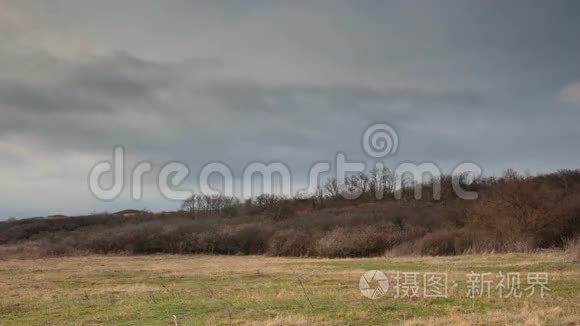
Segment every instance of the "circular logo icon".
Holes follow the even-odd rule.
[[[395,128],[386,123],[376,123],[366,128],[362,137],[362,144],[364,152],[372,158],[383,158],[387,156],[395,154],[397,152],[399,144],[399,138]]]
[[[387,278],[385,274],[380,271],[372,270],[364,273],[361,277],[359,281],[359,288],[362,294],[366,297],[370,299],[378,299],[386,294],[389,287],[389,283]]]

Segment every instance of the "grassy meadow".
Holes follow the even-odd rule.
[[[335,325],[407,324],[411,325],[466,324],[496,325],[515,324],[544,325],[577,324],[580,320],[580,265],[569,260],[561,251],[532,254],[473,255],[450,257],[412,257],[353,259],[278,258],[261,256],[196,256],[174,255],[124,256],[94,256],[30,259],[7,259],[0,261],[0,325],[205,325],[290,325],[328,324]],[[466,274],[472,272],[522,272],[522,289],[526,272],[549,272],[549,290],[542,299],[538,296],[503,299],[496,296],[471,299],[467,297]],[[397,272],[448,272],[449,298],[394,298],[393,275]],[[384,297],[374,300],[364,298],[358,288],[359,279],[366,270],[379,270],[387,274],[391,286]]]

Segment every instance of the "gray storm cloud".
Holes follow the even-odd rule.
[[[530,1],[524,6],[497,1],[440,1],[413,5],[406,1],[377,2],[373,1],[249,1],[236,5],[223,1],[53,1],[49,3],[26,1],[0,1],[0,180],[0,217],[43,215],[54,213],[85,213],[95,210],[135,207],[159,210],[177,207],[152,193],[138,204],[124,197],[113,203],[96,202],[85,187],[88,170],[97,161],[110,158],[113,145],[124,145],[133,161],[148,159],[159,165],[172,159],[187,162],[194,171],[210,160],[224,161],[238,170],[253,160],[284,160],[295,172],[305,174],[308,166],[317,160],[330,159],[336,151],[344,151],[352,158],[365,158],[359,145],[363,128],[376,121],[387,121],[398,129],[401,139],[400,151],[393,161],[430,160],[447,167],[464,160],[478,161],[489,174],[510,167],[538,172],[577,167],[580,112],[579,90],[580,70],[580,47],[578,42],[580,6],[575,1]]]

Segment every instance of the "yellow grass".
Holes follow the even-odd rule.
[[[538,254],[479,255],[475,256],[354,259],[323,259],[277,258],[257,256],[190,256],[168,255],[142,256],[98,256],[11,260],[0,261],[0,325],[80,324],[165,325],[231,324],[236,325],[309,325],[313,324],[340,325],[349,324],[468,325],[472,324],[491,325],[525,324],[532,325],[578,323],[580,304],[580,270],[578,264],[567,259],[562,252]],[[390,276],[397,272],[448,272],[450,284],[457,283],[457,288],[450,287],[448,299],[412,299],[394,298],[392,291],[378,300],[364,299],[357,286],[362,273],[371,269],[381,270]],[[465,275],[473,270],[477,272],[531,272],[544,271],[550,274],[550,290],[544,298],[537,296],[519,299],[481,298],[466,298]]]

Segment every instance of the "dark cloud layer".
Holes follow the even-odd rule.
[[[498,173],[507,166],[537,172],[576,167],[580,157],[575,149],[580,133],[580,44],[576,41],[580,28],[578,1],[529,1],[524,4],[499,1],[444,1],[417,3],[405,1],[249,1],[237,5],[224,1],[86,1],[56,0],[49,5],[25,0],[16,2],[0,1],[0,172],[4,187],[0,191],[0,216],[60,213],[86,213],[93,210],[144,206],[156,210],[176,207],[151,193],[142,203],[132,203],[125,197],[107,205],[94,200],[86,189],[86,175],[94,162],[109,158],[113,145],[124,145],[133,161],[148,159],[159,165],[172,159],[188,162],[194,171],[210,160],[224,161],[239,171],[251,161],[284,160],[296,174],[305,174],[308,166],[318,160],[331,159],[336,151],[344,151],[352,158],[365,158],[360,147],[361,131],[372,122],[386,121],[398,128],[401,144],[399,154],[390,162],[430,160],[447,167],[465,160],[478,161],[488,173]],[[43,200],[30,202],[32,196]]]

